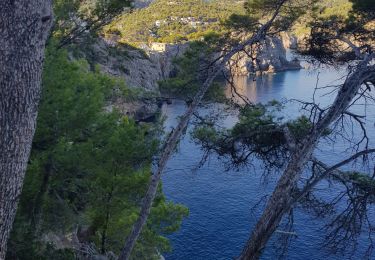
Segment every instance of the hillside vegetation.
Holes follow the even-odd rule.
[[[319,18],[327,18],[331,16],[337,16],[346,18],[352,8],[352,3],[348,0],[335,0],[329,1],[325,0],[321,0],[317,5],[316,9],[312,12],[305,14],[293,28],[293,32],[297,37],[301,38],[310,32],[309,23]]]
[[[116,41],[138,45],[141,43],[154,42],[176,43],[182,41],[200,39],[204,34],[214,31],[218,33],[225,31],[224,21],[228,19],[232,14],[244,14],[245,11],[243,7],[244,1],[234,0],[214,0],[210,1],[198,0],[156,0],[146,8],[138,9],[129,14],[125,14],[105,28],[104,35],[108,38],[115,38]],[[348,0],[335,0],[331,1],[323,0],[318,3],[314,13],[308,13],[303,16],[300,21],[293,29],[292,33],[300,37],[309,34],[308,23],[319,17],[327,17],[333,15],[342,16],[346,16],[351,9],[352,5]]]
[[[233,13],[243,13],[243,1],[233,0],[216,0],[212,1],[194,0],[157,0],[148,7],[134,11],[133,13],[124,15],[105,29],[106,36],[114,35],[118,36],[120,42],[136,43],[153,41],[164,42],[177,42],[183,40],[199,39],[205,33],[209,31],[214,31],[218,32],[224,30],[221,22],[228,18]]]

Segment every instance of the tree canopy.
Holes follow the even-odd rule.
[[[77,241],[60,245],[51,238],[57,237],[63,241],[68,234],[76,236],[79,242],[95,250],[96,254],[118,253],[121,248],[122,241],[137,216],[139,204],[146,189],[150,174],[151,160],[158,147],[157,135],[159,131],[157,126],[137,125],[133,120],[114,111],[109,113],[104,110],[106,104],[115,94],[127,96],[131,95],[123,81],[105,75],[97,71],[90,71],[88,64],[83,60],[69,61],[65,50],[57,51],[51,45],[48,50],[43,77],[43,95],[39,110],[38,127],[34,138],[32,151],[14,229],[9,243],[8,258],[49,259],[57,257],[71,260]],[[170,250],[168,240],[163,236],[176,230],[187,212],[185,207],[166,201],[160,189],[147,226],[134,252],[133,259],[145,259],[158,258],[158,253]]]

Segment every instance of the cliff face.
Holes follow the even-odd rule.
[[[102,71],[111,75],[124,78],[129,87],[140,89],[154,94],[150,96],[158,96],[159,92],[158,81],[169,78],[174,71],[173,60],[183,54],[188,47],[188,44],[173,45],[169,44],[154,43],[150,46],[144,45],[140,50],[129,46],[116,44],[112,42],[99,39],[88,45],[86,49],[82,50],[83,55],[90,60],[90,56],[93,57],[92,62],[98,65]],[[288,42],[275,37],[266,39],[265,43],[259,51],[258,59],[255,63],[245,54],[240,54],[233,58],[231,66],[232,72],[237,75],[248,75],[259,71],[266,72],[275,72],[294,69],[300,69],[301,67],[298,61],[288,61],[286,57],[286,52],[284,45]],[[155,114],[158,108],[158,101],[154,98],[142,100],[138,100],[132,102],[119,99],[112,102],[106,109],[111,110],[115,107],[125,114],[133,116],[138,120],[150,120]],[[291,47],[290,43],[287,47]]]
[[[112,75],[124,78],[126,81],[128,86],[143,89],[147,91],[154,91],[158,92],[158,81],[168,78],[173,70],[173,60],[184,52],[188,46],[187,44],[175,45],[168,45],[168,44],[149,47],[145,45],[141,49],[137,49],[126,46],[119,45],[113,46],[103,40],[101,40],[93,45],[94,53],[95,53],[104,58],[97,60],[101,70]]]
[[[264,42],[264,43],[257,52],[258,52],[256,60],[254,60],[245,53],[241,53],[235,56],[232,60],[230,65],[232,72],[236,75],[248,75],[254,73],[262,72],[271,73],[283,71],[288,70],[297,70],[302,68],[299,61],[295,60],[289,61],[286,57],[286,50],[284,46],[286,45],[290,48],[292,44],[290,40],[288,43],[286,39],[284,42],[279,38],[275,37],[268,37]],[[249,49],[248,53],[251,51]]]
[[[284,48],[288,49],[292,49],[294,50],[298,48],[298,39],[297,37],[286,32],[281,32],[280,34],[280,38],[284,47]]]
[[[129,46],[116,44],[112,42],[99,39],[86,44],[85,48],[79,50],[79,57],[83,56],[90,61],[90,63],[99,66],[100,70],[111,75],[125,79],[127,86],[144,92],[143,97],[137,100],[131,101],[118,98],[107,105],[106,110],[110,111],[115,108],[124,114],[131,116],[140,121],[146,121],[153,120],[158,109],[159,102],[156,97],[159,95],[158,81],[168,78],[173,70],[173,60],[184,52],[188,45],[184,44],[180,45],[156,45],[149,47],[145,45],[142,49],[137,49]]]
[[[115,76],[124,78],[130,87],[140,88],[149,91],[154,91],[158,92],[158,81],[169,78],[174,70],[173,60],[183,54],[188,47],[187,43],[177,45],[158,43],[154,43],[150,46],[144,45],[139,49],[131,48],[127,46],[116,45],[116,48],[107,42],[101,40],[93,45],[95,55],[101,57],[98,61],[101,70]],[[246,53],[242,53],[235,56],[231,62],[231,69],[234,74],[239,75],[247,75],[261,71],[264,72],[278,72],[280,71],[302,69],[298,60],[289,61],[286,57],[286,48],[292,48],[296,45],[296,41],[291,37],[286,35],[280,38],[274,37],[268,37],[258,51],[257,60],[253,61]]]

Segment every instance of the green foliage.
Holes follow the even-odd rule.
[[[259,19],[265,14],[263,13],[268,13],[274,11],[277,7],[279,3],[277,2],[279,1],[269,0],[248,0],[246,1],[245,2],[244,7],[248,14],[252,14],[250,15],[255,16]]]
[[[105,28],[105,34],[109,37],[115,35],[120,37],[120,42],[128,42],[136,44],[148,42],[155,42],[176,43],[188,40],[199,40],[202,35],[210,31],[214,31],[220,34],[225,34],[234,30],[250,32],[261,25],[259,22],[268,19],[278,5],[278,1],[266,0],[250,0],[246,1],[230,0],[214,0],[210,1],[194,0],[177,0],[173,1],[165,0],[157,0],[149,6],[136,11],[130,14],[126,14]],[[308,3],[302,3],[298,0],[294,0],[289,3],[288,8],[282,8],[282,15],[275,21],[276,25],[275,28],[288,29],[290,25],[306,11]]]
[[[349,182],[351,182],[353,186],[357,188],[360,192],[362,194],[370,196],[374,199],[375,193],[375,181],[373,178],[366,174],[359,172],[349,172],[343,176],[348,178]]]
[[[287,125],[290,131],[293,135],[296,140],[302,140],[310,131],[312,127],[313,126],[311,121],[305,116],[301,116],[301,117],[287,123]]]
[[[375,1],[373,0],[350,0],[353,4],[353,9],[360,12],[375,12]]]
[[[312,19],[304,24],[311,28],[309,33],[305,39],[305,41],[302,45],[302,54],[311,56],[320,62],[333,65],[343,64],[354,60],[358,58],[354,55],[354,51],[345,44],[342,39],[353,41],[360,51],[367,52],[371,52],[371,48],[372,44],[375,39],[374,34],[374,7],[375,2],[372,0],[337,0],[337,5],[332,5],[322,0],[321,8],[312,14]]]
[[[346,18],[348,17],[349,13],[352,9],[352,5],[349,0],[334,0],[330,1],[320,0],[319,1],[315,1],[315,5],[306,8],[306,14],[299,18],[297,23],[295,23],[291,31],[300,38],[306,37],[310,34],[311,28],[310,23],[316,20],[333,16],[341,17]]]
[[[211,58],[215,52],[215,45],[220,45],[220,36],[217,34],[212,32],[204,35],[204,41],[197,41],[191,42],[187,51],[180,57],[175,60],[174,63],[177,68],[176,74],[168,79],[159,82],[161,92],[189,101],[192,100],[195,94],[203,83],[205,79],[202,73],[203,68],[209,64]],[[206,99],[218,101],[224,101],[223,84],[218,83],[214,83],[205,96]]]
[[[86,235],[78,234],[85,243],[93,242],[100,253],[111,251],[118,254],[127,235],[138,214],[140,203],[149,184],[151,159],[158,146],[156,135],[159,131],[158,127],[147,125],[136,125],[134,121],[121,115],[115,111],[110,113],[104,111],[105,104],[110,99],[114,89],[123,89],[122,95],[127,95],[126,86],[120,81],[95,71],[90,71],[86,61],[69,61],[65,51],[55,52],[53,46],[50,46],[43,75],[43,94],[39,110],[38,125],[15,224],[9,246],[8,257],[26,259],[73,259],[73,253],[70,249],[62,250],[53,247],[48,237],[55,236],[62,238],[67,236],[79,227]],[[136,259],[150,259],[157,256],[157,251],[164,252],[170,249],[168,240],[162,236],[177,230],[182,220],[188,213],[186,208],[166,201],[160,188],[157,200],[153,205],[152,214],[135,250]]]
[[[268,132],[267,129],[273,129],[278,122],[282,118],[276,118],[274,114],[269,111],[270,108],[276,108],[278,111],[280,108],[280,103],[273,103],[268,105],[264,105],[260,104],[253,106],[252,105],[243,107],[240,111],[239,122],[235,126],[231,132],[236,135],[243,134],[245,135],[252,132],[256,129],[262,129],[262,131]]]
[[[284,5],[280,7],[280,1],[268,0],[248,0],[244,2],[244,7],[247,16],[244,17],[242,22],[237,18],[241,27],[242,27],[246,30],[247,25],[247,31],[251,31],[260,26],[262,24],[259,22],[266,22],[274,13],[277,8],[280,8],[279,14],[274,21],[270,31],[283,31],[290,30],[293,24],[299,19],[305,15],[307,11],[313,7],[316,1],[312,0],[303,1],[295,0],[287,1]]]
[[[130,9],[130,8],[134,0],[59,0],[53,1],[55,25],[53,29],[53,34],[55,38],[59,39],[60,42],[58,48],[72,43],[76,38],[81,37],[88,33],[97,33],[102,27],[110,22],[118,15],[126,9]]]
[[[283,117],[279,116],[284,107],[278,101],[272,101],[266,104],[247,105],[240,109],[239,120],[232,128],[228,129],[218,127],[217,124],[207,121],[196,126],[193,132],[193,137],[197,144],[201,145],[204,150],[217,153],[221,157],[228,158],[234,167],[250,164],[253,157],[260,159],[269,167],[281,167],[288,158],[288,145],[284,133],[284,128],[287,127],[298,144],[311,130],[313,123],[304,115],[292,120],[286,121]],[[322,136],[328,136],[331,132],[327,129]]]
[[[228,158],[235,167],[251,163],[250,155],[253,155],[271,164],[280,166],[284,161],[286,154],[286,149],[285,140],[282,129],[282,118],[275,115],[283,107],[277,102],[271,102],[265,105],[260,104],[254,105],[248,105],[240,109],[239,120],[237,124],[232,129],[221,129],[213,125],[208,125],[204,124],[200,125],[194,130],[193,135],[197,143],[202,145],[203,149],[217,153],[219,156]]]
[[[73,0],[55,0],[53,3],[53,8],[55,19],[58,21],[68,20],[70,14],[77,12],[77,11],[79,7],[79,1]]]
[[[193,0],[176,0],[172,1],[166,0],[157,0],[146,8],[136,10],[132,13],[123,15],[120,19],[107,26],[105,30],[105,35],[120,35],[120,41],[133,43],[137,44],[151,41],[154,42],[163,42],[174,43],[186,40],[198,40],[201,36],[209,31],[221,32],[226,30],[220,23],[225,20],[233,13],[243,14],[243,6],[242,1],[232,0],[215,0],[211,1]],[[191,17],[195,20],[186,20]],[[159,24],[156,24],[157,20]]]
[[[254,29],[255,27],[259,25],[258,21],[259,20],[254,17],[247,15],[236,14],[232,14],[224,23],[227,27],[231,28],[231,27],[236,29],[237,30],[250,31]]]

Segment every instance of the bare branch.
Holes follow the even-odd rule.
[[[363,156],[373,153],[375,153],[375,149],[368,149],[358,152],[350,157],[332,166],[328,166],[324,163],[316,158],[312,158],[311,161],[313,162],[324,170],[325,171],[315,178],[304,187],[297,197],[296,201],[300,200],[303,197],[312,190],[312,188],[318,184],[322,179],[326,178],[331,174],[335,172],[337,173],[337,170],[341,167],[354,161],[360,157]]]

